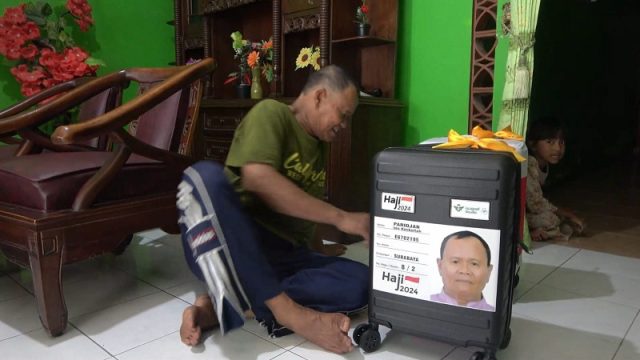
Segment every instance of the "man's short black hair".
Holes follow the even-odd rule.
[[[318,71],[313,72],[309,77],[301,93],[303,93],[321,84],[328,86],[332,91],[342,91],[349,87],[353,86],[357,91],[358,87],[353,78],[342,68],[336,65],[330,65],[322,68]]]
[[[489,247],[486,241],[476,233],[466,230],[456,232],[449,235],[444,238],[441,244],[440,253],[440,258],[442,259],[447,242],[451,239],[458,239],[470,237],[477,238],[475,239],[479,240],[485,249],[487,257],[487,266],[491,265],[491,252]]]

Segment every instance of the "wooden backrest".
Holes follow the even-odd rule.
[[[202,90],[202,80],[197,80],[171,96],[143,114],[129,125],[129,132],[141,141],[156,147],[189,156],[192,151],[192,139],[194,134],[196,117],[198,113]],[[160,81],[139,82],[139,94],[142,94],[160,83]]]

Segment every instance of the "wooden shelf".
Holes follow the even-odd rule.
[[[364,47],[368,47],[384,45],[395,44],[395,41],[390,40],[372,36],[365,36],[361,37],[357,36],[356,37],[352,37],[340,39],[332,40],[331,43],[335,45],[353,46]]]
[[[327,201],[348,211],[369,211],[369,178],[373,156],[384,148],[403,145],[406,123],[405,106],[395,99],[395,87],[398,16],[399,0],[368,0],[371,31],[370,36],[358,37],[353,23],[356,8],[362,4],[361,0],[175,0],[176,58],[180,64],[190,58],[211,57],[216,59],[217,69],[206,81],[204,97],[201,103],[194,150],[196,158],[224,162],[236,128],[249,110],[256,104],[256,100],[238,99],[234,86],[224,84],[228,73],[238,70],[238,60],[234,58],[230,33],[240,31],[246,39],[256,41],[266,39],[273,35],[274,61],[277,69],[275,81],[270,84],[262,83],[265,96],[289,104],[298,96],[313,69],[295,70],[295,60],[302,47],[317,46],[321,49],[320,66],[334,64],[340,66],[352,75],[358,85],[367,90],[380,89],[381,97],[362,96],[350,124],[328,148],[327,161]]]

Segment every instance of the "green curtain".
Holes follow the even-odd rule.
[[[513,132],[526,136],[530,99],[530,91],[533,71],[535,34],[540,4],[540,0],[513,0],[505,6],[510,6],[510,29],[502,29],[509,42],[509,48],[507,58],[505,82],[498,128],[498,130],[510,125]],[[526,249],[530,248],[531,240],[527,224],[525,220],[524,244]]]

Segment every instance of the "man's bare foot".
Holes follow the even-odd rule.
[[[348,334],[350,326],[350,320],[347,316],[337,313],[323,313],[302,306],[296,303],[283,293],[267,301],[267,303],[279,323],[288,328],[313,343],[327,350],[340,354],[350,352],[353,348],[351,340]]]
[[[193,305],[186,308],[183,313],[182,323],[180,329],[180,336],[183,343],[190,346],[196,345],[200,342],[202,331],[206,331],[213,328],[219,324],[210,298],[208,295],[199,295]]]

